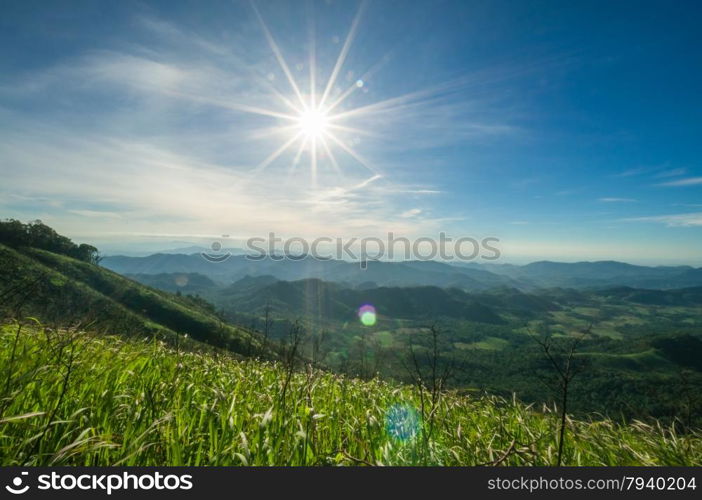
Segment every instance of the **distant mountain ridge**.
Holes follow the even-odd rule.
[[[355,287],[346,283],[328,282],[314,278],[292,281],[282,281],[270,275],[248,276],[228,285],[218,284],[203,275],[174,273],[153,275],[146,274],[128,275],[133,279],[147,285],[165,290],[199,294],[222,310],[262,316],[269,307],[274,314],[290,317],[307,317],[343,321],[354,321],[359,305],[372,303],[384,317],[399,320],[428,320],[441,317],[480,323],[503,324],[506,317],[525,320],[579,304],[592,306],[604,300],[608,303],[628,305],[702,307],[702,287],[663,290],[616,287],[593,290],[580,290],[557,288],[524,291],[511,287],[501,287],[486,291],[467,291],[456,288],[443,288],[435,286],[407,286],[403,287],[375,286],[365,283]]]
[[[222,262],[211,262],[197,254],[154,254],[146,257],[108,256],[103,259],[102,265],[121,274],[199,273],[221,284],[229,284],[248,276],[271,276],[283,281],[314,279],[347,284],[354,287],[363,285],[399,287],[410,286],[434,286],[444,288],[457,288],[468,291],[478,291],[507,287],[523,290],[558,287],[580,289],[607,288],[621,286],[652,289],[672,289],[702,286],[702,269],[689,266],[665,266],[649,267],[614,261],[579,262],[571,263],[540,261],[521,266],[510,264],[448,263],[436,261],[405,261],[401,262],[369,261],[365,270],[357,263],[338,260],[318,260],[308,256],[300,259],[275,259],[253,260],[243,255],[232,255]]]

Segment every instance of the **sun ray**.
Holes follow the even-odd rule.
[[[255,129],[250,131],[246,136],[247,137],[254,140],[263,139],[288,133],[293,132],[299,129],[298,125],[292,124],[294,125],[281,126],[277,125],[277,126],[266,127]]]
[[[305,110],[307,105],[291,72],[277,44],[274,39],[254,2],[252,0],[251,5],[263,30],[268,43],[276,58],[280,66],[287,78],[293,90]]]
[[[368,162],[364,159],[357,153],[351,148],[338,139],[335,135],[331,133],[327,133],[326,136],[333,140],[337,145],[351,156],[358,162],[367,169],[374,174],[379,174],[376,170],[368,164]]]
[[[291,110],[296,114],[300,114],[302,111],[300,107],[296,106],[293,102],[267,82],[267,87],[269,91]]]
[[[313,135],[311,138],[312,145],[311,146],[311,175],[312,185],[316,187],[317,183],[317,135]]]
[[[362,75],[358,80],[354,82],[330,105],[325,109],[329,113],[356,91],[364,87],[366,82],[372,78],[378,71],[388,63],[395,49],[389,51],[367,70]]]
[[[295,135],[270,155],[262,162],[254,168],[253,172],[259,172],[263,170],[282,154],[286,150],[302,135],[302,132],[299,132]]]
[[[339,175],[343,175],[343,174],[339,165],[324,136],[320,136],[320,140],[326,153],[327,154],[334,169]]]
[[[367,105],[354,108],[334,115],[335,119],[346,119],[362,115],[367,115],[376,114],[382,112],[386,112],[397,111],[417,102],[417,96],[411,94],[407,94],[399,97],[392,98]]]
[[[300,144],[293,160],[293,162],[290,169],[290,173],[294,172],[298,164],[306,146],[307,146],[308,138],[304,137],[302,141],[300,141]]]
[[[363,0],[360,4],[357,12],[351,26],[336,62],[328,81],[323,94],[320,100],[319,107],[322,108],[337,79],[339,73],[344,63],[354,38],[364,9],[367,1]]]
[[[353,93],[363,86],[357,83],[363,81],[363,77],[353,84],[345,91],[331,104],[326,108],[326,112],[330,112],[334,109]]]
[[[296,116],[289,114],[254,106],[246,105],[214,98],[197,95],[185,92],[181,92],[173,90],[162,90],[164,94],[190,100],[194,102],[208,104],[217,107],[254,114],[284,119],[294,121],[298,119]]]
[[[249,108],[248,112],[261,112],[277,118],[293,122],[289,125],[279,125],[258,131],[256,136],[263,137],[280,133],[290,133],[290,137],[252,171],[259,172],[266,168],[297,142],[296,151],[288,171],[288,177],[292,176],[304,154],[309,154],[309,166],[312,186],[317,186],[320,167],[328,165],[339,175],[343,177],[343,170],[338,157],[339,151],[343,151],[376,177],[378,173],[350,144],[346,144],[336,132],[368,136],[374,136],[373,132],[347,124],[346,117],[362,116],[388,108],[401,106],[416,96],[409,94],[396,99],[389,99],[359,108],[353,108],[334,114],[330,112],[364,86],[363,79],[373,71],[375,65],[350,87],[332,99],[337,83],[357,34],[360,22],[368,1],[361,0],[322,92],[317,89],[319,74],[317,63],[316,28],[313,2],[307,2],[308,58],[309,92],[304,96],[279,47],[256,5],[252,3],[252,7],[261,26],[269,46],[295,94],[292,98],[282,94],[267,79],[265,83],[273,97],[277,98],[285,107],[291,109],[290,113]],[[330,105],[324,106],[328,101],[333,101]],[[234,103],[235,108],[242,107]]]
[[[368,105],[358,107],[338,113],[334,115],[334,119],[347,119],[357,116],[400,111],[410,106],[414,106],[422,104],[426,104],[466,88],[470,82],[464,79],[457,79],[439,85],[376,102]]]
[[[307,2],[308,16],[308,31],[310,48],[309,61],[310,83],[310,101],[309,105],[311,109],[316,109],[316,31],[314,13],[314,8],[312,2]]]
[[[334,117],[329,118],[330,123],[326,127],[330,129],[336,130],[372,137],[379,137],[379,134],[370,131],[366,129],[362,129],[333,123],[332,121]]]

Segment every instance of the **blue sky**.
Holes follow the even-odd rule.
[[[380,235],[389,231],[412,238],[439,234],[500,238],[505,261],[611,259],[652,264],[679,263],[702,265],[702,95],[701,36],[697,25],[702,9],[697,2],[524,2],[509,1],[241,2],[21,2],[5,2],[0,28],[0,216],[43,220],[76,240],[94,242],[107,250],[167,246],[176,241],[206,242],[225,233],[235,239],[258,235],[357,237]],[[300,129],[297,119],[302,106],[316,107],[327,89],[325,106],[336,103],[323,141]]]

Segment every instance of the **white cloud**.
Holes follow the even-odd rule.
[[[620,178],[630,177],[637,176],[647,173],[656,168],[655,167],[645,166],[641,166],[639,167],[631,168],[615,174],[611,175],[611,177]]]
[[[678,214],[671,215],[653,216],[623,219],[626,221],[633,222],[647,222],[662,223],[669,227],[685,227],[702,226],[702,212],[696,212],[692,213]]]
[[[702,177],[690,177],[686,178],[667,182],[659,184],[661,186],[685,186],[698,185],[702,184]]]
[[[337,152],[340,174],[321,159],[315,179],[306,161],[293,165],[294,150],[259,172],[253,170],[287,138],[286,133],[273,133],[282,122],[274,116],[260,116],[261,108],[285,110],[284,97],[292,94],[269,49],[247,29],[225,41],[156,19],[140,16],[134,23],[148,33],[148,42],[140,42],[140,35],[99,50],[91,50],[29,74],[1,76],[0,85],[0,135],[0,177],[0,208],[22,214],[35,213],[65,232],[124,234],[257,234],[269,231],[315,237],[332,231],[341,235],[376,232],[387,226],[408,236],[433,232],[448,221],[460,221],[457,217],[432,218],[416,207],[417,198],[442,194],[442,189],[417,179],[427,165],[394,158],[393,152],[409,153],[472,140],[485,140],[521,132],[510,123],[502,93],[496,87],[536,67],[504,68],[473,73],[440,85],[372,104],[371,95],[383,96],[375,74],[366,85],[377,93],[354,93],[354,104],[366,108],[354,118],[360,133],[348,133],[378,173],[370,172],[347,154]],[[35,110],[34,114],[21,107],[25,103]],[[307,71],[294,74],[304,80]],[[6,197],[10,192],[24,199]]]
[[[608,203],[619,203],[636,202],[637,200],[630,198],[607,197],[602,197],[604,198],[599,198],[598,201]]]
[[[85,217],[106,218],[121,218],[122,216],[121,214],[114,212],[94,210],[80,209],[73,209],[68,211],[69,213]]]
[[[400,216],[404,218],[412,218],[417,216],[422,213],[422,210],[418,208],[413,208],[402,212]]]
[[[269,231],[311,237],[323,235],[373,234],[383,227],[392,227],[408,236],[435,231],[440,220],[421,217],[421,212],[411,218],[401,217],[407,191],[422,191],[415,186],[395,184],[378,175],[367,177],[346,187],[338,177],[327,178],[317,187],[311,185],[306,175],[288,175],[273,171],[252,175],[249,169],[211,163],[184,153],[135,139],[89,134],[76,135],[57,128],[34,126],[15,116],[20,132],[6,131],[0,141],[0,174],[11,181],[12,196],[0,196],[0,205],[6,213],[19,204],[39,208],[37,200],[54,205],[35,215],[69,234],[77,233],[142,235],[147,234],[223,234],[258,235]],[[22,129],[35,129],[34,135],[23,134]]]
[[[654,176],[654,177],[659,178],[665,178],[681,176],[686,174],[688,169],[684,168],[673,168],[675,169],[666,170],[659,173]]]
[[[647,175],[655,179],[662,179],[681,176],[686,174],[688,170],[684,167],[670,168],[670,162],[666,162],[656,165],[647,165],[631,168],[615,174],[611,175],[611,177],[618,178],[623,178]]]

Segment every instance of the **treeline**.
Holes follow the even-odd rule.
[[[94,264],[98,264],[101,258],[97,248],[91,245],[85,244],[78,245],[68,238],[59,234],[40,220],[35,220],[25,224],[18,220],[12,219],[0,220],[0,243],[16,248],[21,247],[29,247],[41,249],[64,255]]]

